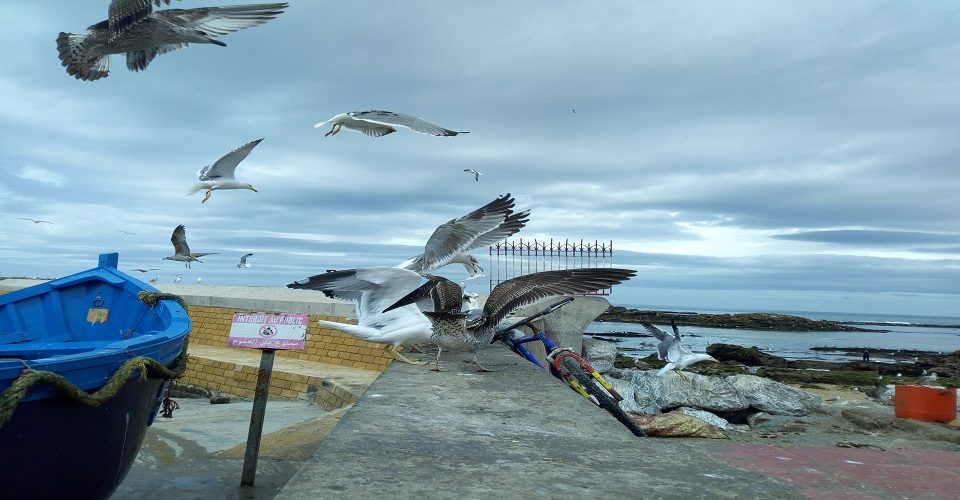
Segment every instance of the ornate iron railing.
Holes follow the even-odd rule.
[[[490,290],[500,283],[518,276],[543,271],[590,267],[613,267],[613,243],[596,241],[592,243],[581,241],[572,243],[569,239],[561,241],[540,241],[536,240],[526,241],[520,239],[516,241],[504,241],[490,246],[487,272]],[[612,289],[603,289],[593,295],[609,295]]]

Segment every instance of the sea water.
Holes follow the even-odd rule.
[[[853,326],[887,331],[883,332],[846,332],[842,331],[804,332],[711,328],[691,326],[679,326],[683,344],[694,352],[704,352],[708,344],[723,343],[758,348],[764,352],[789,359],[810,359],[836,362],[860,359],[861,354],[851,355],[843,352],[813,351],[812,347],[871,348],[871,360],[883,362],[892,360],[888,353],[898,350],[916,350],[949,353],[960,350],[960,317],[939,317],[791,311],[767,311],[819,320],[830,320]],[[586,334],[604,337],[605,332],[634,332],[644,334],[644,337],[627,337],[615,339],[623,354],[641,358],[655,353],[658,340],[648,334],[639,323],[594,322],[588,326]],[[744,312],[740,311],[683,311],[714,314]],[[643,310],[651,309],[641,306],[625,306]],[[668,324],[659,326],[666,331],[671,331]]]

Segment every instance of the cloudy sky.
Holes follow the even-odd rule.
[[[697,309],[802,310],[960,315],[960,36],[960,4],[953,2],[609,2],[296,1],[276,21],[221,37],[228,46],[196,45],[157,57],[145,72],[128,72],[122,56],[113,56],[110,77],[94,82],[76,81],[58,63],[55,39],[59,31],[78,33],[106,17],[107,0],[62,1],[6,0],[0,14],[0,197],[0,276],[57,276],[92,267],[101,252],[120,251],[121,268],[156,267],[147,277],[225,284],[281,285],[325,269],[394,264],[415,254],[436,226],[508,192],[532,215],[523,238],[613,241],[616,264],[638,269],[638,278],[614,291],[612,303]],[[469,135],[436,138],[403,130],[380,139],[346,131],[327,139],[313,124],[342,112],[369,109],[406,112]],[[250,140],[266,137],[236,172],[260,191],[220,191],[201,206],[202,193],[185,197],[197,170]],[[220,252],[190,269],[160,258],[171,254],[170,233],[182,222],[193,251]],[[235,1],[184,0],[176,8],[243,3]],[[249,270],[234,267],[244,252],[254,252]],[[43,218],[56,224],[33,224],[17,217]],[[463,168],[482,171],[478,183]]]

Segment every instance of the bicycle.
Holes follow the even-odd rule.
[[[646,437],[646,434],[618,404],[623,398],[609,382],[603,378],[587,360],[569,348],[559,347],[540,330],[531,323],[553,312],[574,300],[574,297],[567,297],[543,310],[496,332],[490,343],[499,341],[516,353],[542,369],[548,369],[553,376],[567,383],[574,391],[610,413],[637,437]],[[548,367],[544,366],[523,344],[538,341],[542,343],[547,353]],[[537,333],[526,337],[518,328],[526,326]]]

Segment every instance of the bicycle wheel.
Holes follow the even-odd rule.
[[[578,382],[582,386],[594,397],[601,407],[610,413],[633,433],[636,437],[646,437],[646,434],[635,422],[603,388],[597,381],[578,364],[574,361],[567,363],[568,360],[563,360],[564,366]]]

